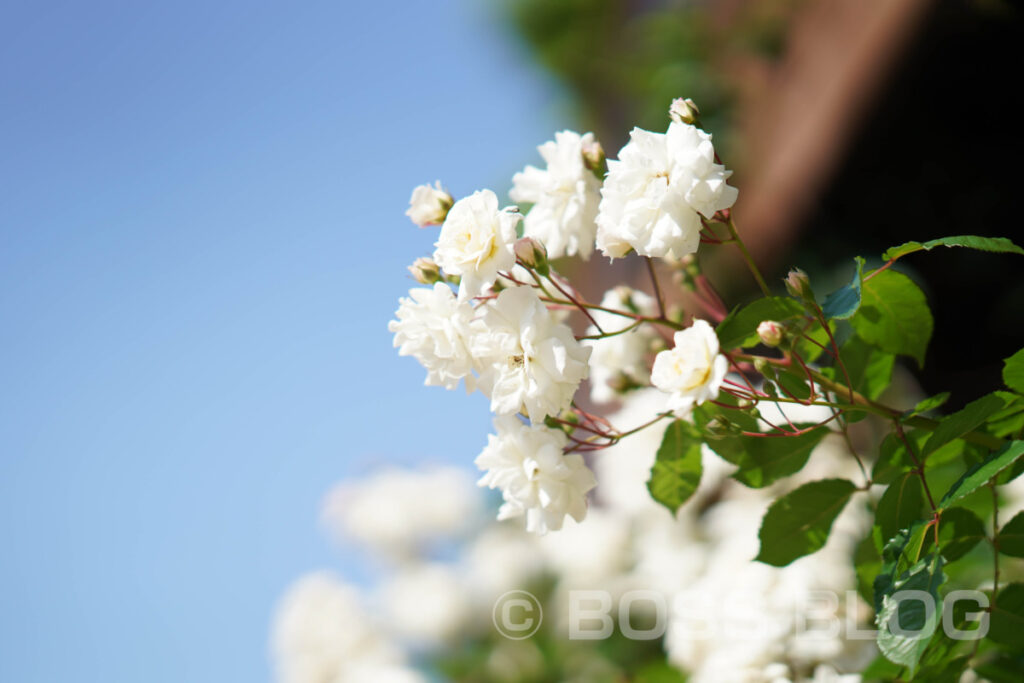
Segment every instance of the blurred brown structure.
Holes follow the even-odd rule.
[[[795,6],[786,36],[786,49],[779,60],[770,61],[748,56],[725,55],[724,71],[733,75],[738,88],[737,121],[743,154],[743,200],[736,208],[749,248],[768,266],[787,255],[802,218],[826,185],[878,93],[920,25],[929,0],[820,0]],[[725,0],[713,9],[726,25],[747,5],[755,4],[758,0]]]

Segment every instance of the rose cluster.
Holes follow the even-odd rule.
[[[427,370],[426,384],[453,389],[462,381],[468,391],[480,391],[489,398],[497,430],[475,462],[485,473],[479,484],[501,490],[504,501],[499,518],[525,516],[529,531],[560,530],[567,515],[580,522],[587,512],[586,495],[597,484],[581,453],[623,438],[603,419],[582,410],[573,400],[583,380],[590,378],[592,400],[604,404],[629,389],[652,385],[668,394],[668,414],[684,415],[692,406],[716,397],[728,366],[712,327],[700,319],[688,327],[668,318],[659,291],[653,297],[625,286],[609,289],[599,305],[587,303],[569,281],[554,270],[548,259],[575,257],[588,260],[595,248],[611,260],[631,254],[676,260],[698,251],[704,221],[731,207],[738,191],[726,183],[731,173],[717,162],[710,135],[679,114],[680,100],[672,105],[672,121],[664,134],[635,128],[617,158],[609,161],[593,135],[562,131],[538,148],[545,167],[529,166],[514,176],[510,199],[530,208],[502,207],[494,191],[483,189],[456,201],[438,183],[415,188],[407,214],[418,226],[441,225],[432,257],[419,259],[409,270],[423,286],[411,289],[389,326],[400,354],[414,356]],[[582,313],[591,324],[585,335],[576,336],[566,320],[570,311]]]

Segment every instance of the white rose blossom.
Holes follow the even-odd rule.
[[[513,206],[499,210],[497,196],[491,190],[482,190],[456,202],[448,213],[435,246],[434,260],[447,274],[460,276],[461,280],[458,294],[459,301],[480,295],[484,289],[495,281],[499,271],[507,271],[515,264],[514,243],[517,237],[516,228],[521,216]]]
[[[695,320],[691,327],[674,334],[674,347],[658,354],[652,367],[651,380],[653,386],[669,394],[668,409],[679,412],[686,412],[694,405],[716,398],[728,369],[728,361],[719,351],[719,341],[713,328],[705,320]]]
[[[414,356],[427,370],[426,385],[442,386],[453,390],[463,377],[467,383],[467,389],[472,389],[474,377],[470,374],[474,366],[469,347],[474,309],[468,302],[457,300],[450,287],[438,281],[432,288],[415,288],[410,290],[408,298],[402,298],[394,320],[389,323],[388,329],[395,334],[393,345],[399,349],[399,356]]]
[[[492,412],[501,415],[523,412],[533,421],[537,422],[568,407],[580,383],[588,374],[587,363],[591,350],[577,342],[569,326],[559,322],[530,286],[521,286],[503,290],[495,300],[484,307],[484,314],[472,339],[471,353],[479,365],[477,385],[490,399]]]
[[[595,477],[579,454],[564,454],[563,449],[570,443],[563,432],[543,426],[523,424],[515,415],[495,418],[496,435],[488,436],[488,444],[474,462],[479,468],[486,471],[478,484],[501,490],[504,502],[497,517],[502,520],[525,515],[527,530],[541,534],[562,528],[566,514],[581,522],[587,511],[586,493],[596,485]]]
[[[453,199],[450,194],[442,189],[440,181],[436,181],[435,186],[427,184],[418,186],[414,189],[410,199],[410,205],[406,212],[407,216],[417,225],[421,228],[442,223],[453,204]]]
[[[605,403],[615,400],[618,394],[614,387],[621,378],[639,385],[647,385],[650,375],[645,357],[655,336],[648,326],[641,325],[627,332],[601,339],[584,340],[583,343],[593,349],[590,362],[591,399],[597,403]],[[629,310],[647,316],[657,315],[657,301],[644,293],[621,285],[606,292],[600,304],[602,308]],[[595,309],[591,314],[605,333],[615,333],[632,325],[634,321],[630,318]],[[598,329],[592,325],[586,332],[587,336],[598,335]]]
[[[546,169],[529,166],[514,176],[510,196],[513,201],[533,203],[524,220],[524,235],[540,240],[546,247],[550,258],[579,255],[584,260],[588,259],[594,248],[597,210],[600,199],[600,180],[586,167],[584,155],[596,142],[592,133],[580,134],[568,130],[555,133],[555,139],[539,146],[538,150],[547,164]]]
[[[725,183],[732,173],[714,161],[714,148],[709,134],[689,124],[673,121],[664,135],[634,127],[630,140],[619,153],[619,159],[608,161],[609,172],[603,187],[597,222],[597,246],[610,258],[622,257],[631,249],[644,256],[679,258],[696,251],[699,245],[701,224],[700,215],[710,219],[717,211],[732,207],[738,191]]]

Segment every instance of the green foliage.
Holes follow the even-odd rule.
[[[762,488],[798,471],[806,464],[811,452],[828,432],[823,428],[816,428],[797,436],[785,437],[776,435],[754,436],[732,433],[705,437],[707,445],[722,458],[739,467],[733,478],[752,488]],[[756,419],[739,411],[703,406],[695,414],[695,420],[700,427],[728,424],[732,431],[759,432],[761,427]],[[808,427],[797,423],[796,428]]]
[[[681,420],[675,420],[666,430],[653,467],[648,485],[648,489],[655,500],[664,505],[674,514],[678,509],[696,490],[699,484],[702,472],[701,448],[702,440],[692,424]]]
[[[914,252],[933,249],[939,246],[952,247],[962,247],[991,252],[1024,254],[1024,250],[1008,239],[964,235],[935,239],[923,243],[911,241],[889,249],[881,256],[885,261],[895,260]]]
[[[961,437],[981,425],[987,418],[1000,410],[1005,406],[1003,400],[994,394],[989,394],[969,404],[961,410],[941,420],[931,436],[925,444],[921,454],[925,457],[952,440]]]
[[[941,509],[946,509],[953,503],[968,495],[987,483],[1011,465],[1024,454],[1024,441],[1012,441],[997,451],[991,453],[981,462],[968,469],[950,488],[938,504]]]
[[[918,555],[914,545],[916,536],[901,533],[886,546],[882,571],[875,583],[878,633],[878,646],[884,656],[892,662],[907,667],[912,675],[941,620],[941,600],[938,590],[946,578],[942,570],[944,562],[942,556],[935,552],[928,554],[905,569],[900,569]],[[930,611],[922,600],[905,597],[899,599],[896,595],[904,591],[922,591],[931,596],[934,602]]]
[[[923,293],[907,276],[887,269],[862,283],[862,306],[850,320],[858,335],[868,343],[888,353],[910,356],[923,366],[928,343],[933,329],[933,319]]]
[[[988,638],[998,643],[1017,648],[1024,648],[1024,583],[1011,583],[1005,587],[995,596],[991,609]]]
[[[799,558],[814,552],[824,547],[834,521],[856,489],[854,483],[841,479],[830,479],[808,483],[778,499],[769,508],[763,520],[759,535],[760,551],[756,560],[775,566],[784,566]]]
[[[991,415],[987,418],[985,427],[988,432],[999,438],[1004,438],[1014,435],[1024,435],[1024,396],[1006,391],[998,391],[993,393],[1005,402],[1004,408]]]
[[[914,473],[906,473],[893,482],[886,490],[878,504],[875,517],[875,524],[880,534],[880,541],[894,537],[900,529],[907,528],[914,522],[924,518],[925,496],[920,477]]]
[[[955,561],[963,557],[981,541],[987,538],[985,527],[981,519],[974,513],[968,509],[960,507],[955,507],[942,512],[939,528],[939,552],[947,563]],[[924,551],[934,546],[933,535],[925,534]]]
[[[912,409],[904,415],[905,418],[927,413],[938,409],[948,401],[951,395],[950,392],[942,392],[942,393],[932,396],[921,401]]]
[[[882,351],[866,342],[857,335],[853,335],[840,347],[840,356],[852,386],[855,391],[872,400],[879,398],[886,389],[890,386],[895,359],[894,355]],[[829,376],[836,380],[845,382],[845,376],[834,367]]]
[[[822,311],[827,319],[847,319],[853,316],[859,308],[861,303],[861,294],[863,274],[864,259],[860,257],[855,257],[856,270],[851,283],[829,294],[822,305]]]
[[[1004,360],[1004,366],[1002,375],[1005,385],[1016,392],[1024,394],[1024,348]]]
[[[1024,557],[1024,511],[1016,515],[1006,524],[1000,530],[998,536],[998,546],[999,550],[1002,554],[1014,557]]]

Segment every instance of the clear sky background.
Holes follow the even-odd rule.
[[[397,358],[385,326],[410,283],[404,266],[430,251],[435,233],[416,229],[403,215],[413,185],[441,178],[457,197],[488,186],[504,194],[516,169],[537,159],[534,147],[572,122],[561,112],[557,94],[495,23],[490,2],[63,2],[4,0],[0,16],[0,681],[267,681],[267,632],[275,601],[292,579],[314,568],[354,571],[351,558],[333,547],[317,522],[320,499],[336,480],[383,462],[472,461],[491,426],[483,398],[422,387],[423,373],[413,360]]]

